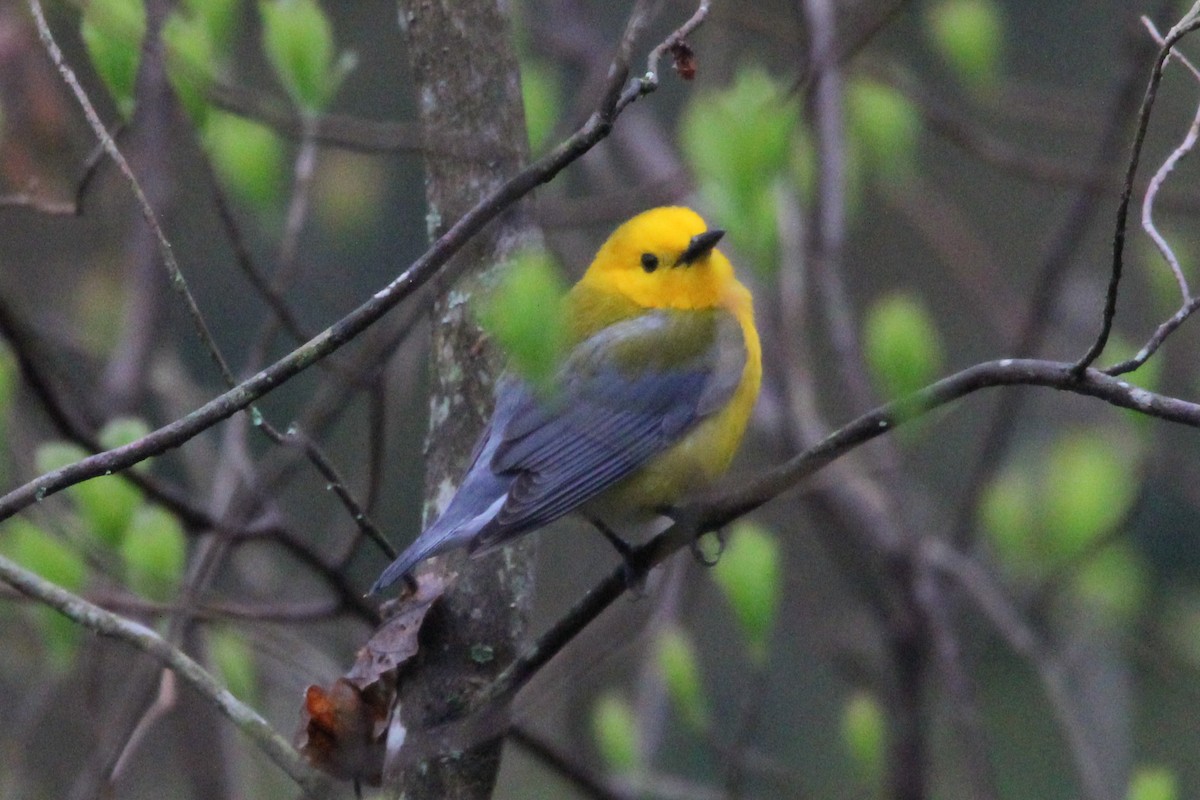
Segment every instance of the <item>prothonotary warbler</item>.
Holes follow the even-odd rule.
[[[384,590],[428,557],[462,546],[477,555],[572,512],[580,512],[612,538],[610,524],[654,517],[658,512],[708,484],[727,469],[744,434],[761,382],[761,350],[749,291],[736,279],[731,263],[715,246],[725,232],[708,228],[700,216],[686,207],[664,207],[643,212],[621,225],[602,246],[585,274],[564,298],[570,346],[549,390],[538,391],[513,374],[498,381],[495,409],[462,482],[445,511],[382,574],[371,591]]]

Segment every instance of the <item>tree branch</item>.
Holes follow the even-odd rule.
[[[0,556],[0,578],[28,596],[58,611],[68,618],[94,633],[119,640],[151,656],[173,671],[221,712],[312,798],[333,798],[337,792],[328,780],[310,768],[290,743],[253,709],[237,699],[198,663],[149,628],[100,608]]]

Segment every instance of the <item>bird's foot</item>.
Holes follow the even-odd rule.
[[[599,531],[618,553],[621,558],[623,576],[626,589],[636,598],[645,597],[645,582],[646,576],[636,567],[635,548],[611,529],[608,525],[598,518],[589,518],[589,522]]]

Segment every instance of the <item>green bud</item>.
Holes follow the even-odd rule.
[[[197,20],[221,61],[225,61],[232,48],[234,35],[238,28],[241,0],[183,0],[182,7],[189,16]]]
[[[759,67],[744,67],[739,69],[732,86],[723,91],[701,93],[690,102],[682,118],[680,136],[684,152],[706,203],[730,230],[729,236],[736,247],[751,256],[751,263],[765,269],[776,264],[778,239],[774,193],[775,184],[785,173],[793,159],[792,133],[798,118],[794,105],[786,100],[786,89]]]
[[[864,691],[858,691],[851,695],[844,706],[842,718],[842,735],[846,748],[864,783],[873,787],[879,785],[883,776],[885,759],[886,721],[883,710],[873,695]]]
[[[959,79],[967,86],[978,89],[993,85],[999,77],[1002,48],[1004,44],[1004,24],[1000,9],[994,0],[942,0],[931,5],[926,20],[926,30],[935,49]]]
[[[681,716],[694,730],[702,732],[709,728],[709,712],[701,681],[698,662],[693,644],[687,633],[677,626],[668,626],[659,633],[656,650],[658,668],[670,696]]]
[[[208,118],[203,133],[203,142],[218,175],[236,197],[256,208],[261,209],[272,207],[278,200],[284,181],[284,153],[282,143],[272,130],[256,122],[228,113],[213,111]]]
[[[864,79],[851,82],[847,92],[847,107],[852,135],[861,142],[870,169],[888,181],[901,181],[911,174],[914,166],[921,127],[920,116],[910,101],[897,90],[887,85]]]
[[[516,255],[511,264],[501,272],[498,286],[480,297],[476,309],[480,324],[508,355],[516,372],[535,386],[544,389],[549,387],[565,352],[567,341],[567,331],[562,302],[566,290],[564,282],[548,256],[543,251],[526,251]]]
[[[262,0],[259,5],[263,28],[263,42],[268,59],[277,76],[297,106],[310,113],[322,112],[328,105],[344,75],[353,65],[346,57],[335,65],[333,33],[329,20],[315,0]]]
[[[524,59],[521,65],[521,78],[526,126],[531,150],[535,152],[542,150],[558,120],[563,105],[562,91],[558,77],[550,65],[535,59]]]
[[[207,123],[210,110],[207,93],[220,64],[210,32],[201,19],[176,11],[171,14],[164,25],[162,36],[167,52],[168,77],[188,116],[198,128],[203,129]]]
[[[109,547],[118,547],[134,511],[141,502],[140,491],[121,476],[106,475],[96,477],[69,487],[67,491],[88,529],[103,544]],[[49,442],[39,447],[35,455],[35,462],[40,472],[51,472],[75,463],[87,457],[88,453],[82,447],[66,442]]]
[[[766,661],[768,640],[772,631],[782,591],[782,558],[776,538],[764,528],[752,522],[740,521],[730,533],[726,550],[711,572],[734,612],[747,642],[751,659],[760,664]]]
[[[86,565],[80,553],[58,538],[34,524],[20,517],[13,517],[0,528],[0,551],[22,566],[49,581],[69,591],[77,592],[84,586],[88,573]]]
[[[595,742],[602,758],[612,771],[621,774],[633,773],[639,769],[641,757],[638,730],[634,713],[628,702],[614,692],[608,692],[601,696],[594,705],[592,715],[592,729]]]
[[[1045,526],[1050,539],[1051,555],[1060,558],[1069,558],[1077,555],[1099,536],[1109,531],[1124,518],[1136,497],[1136,482],[1130,480],[1131,462],[1126,453],[1103,435],[1095,431],[1080,430],[1063,436],[1056,442],[1050,454],[1042,484]]]
[[[905,292],[897,292],[884,297],[875,303],[866,315],[863,343],[867,363],[878,390],[885,399],[893,400],[905,397],[932,382],[942,370],[943,358],[941,342],[936,326],[919,298]]]
[[[111,95],[118,111],[125,120],[132,118],[135,102],[135,82],[140,58],[141,44],[146,28],[145,13],[142,0],[91,0],[83,6],[81,22],[81,35],[92,63]]]
[[[181,525],[174,515],[161,507],[144,505],[134,513],[121,544],[121,551],[128,586],[134,591],[153,600],[165,601],[172,597],[179,585],[183,575],[186,553],[186,538]]]

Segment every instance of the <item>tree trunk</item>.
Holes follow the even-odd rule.
[[[501,0],[399,0],[400,19],[407,36],[425,142],[430,236],[437,237],[484,195],[522,167],[527,149],[518,66],[512,46],[506,3]],[[445,559],[445,566],[461,575],[423,629],[420,662],[401,688],[402,714],[408,731],[418,731],[435,724],[471,702],[471,694],[492,680],[512,659],[526,628],[531,590],[531,545],[526,541],[496,554],[468,561],[459,553]],[[519,209],[513,209],[472,241],[450,266],[451,274],[463,275],[453,287],[441,286],[434,312],[431,351],[430,431],[427,447],[427,522],[442,510],[460,479],[475,441],[492,409],[492,392],[501,361],[471,317],[468,300],[487,279],[489,270],[535,236]],[[388,783],[409,798],[485,798],[491,795],[500,758],[501,740],[462,742],[462,753],[406,767]]]

